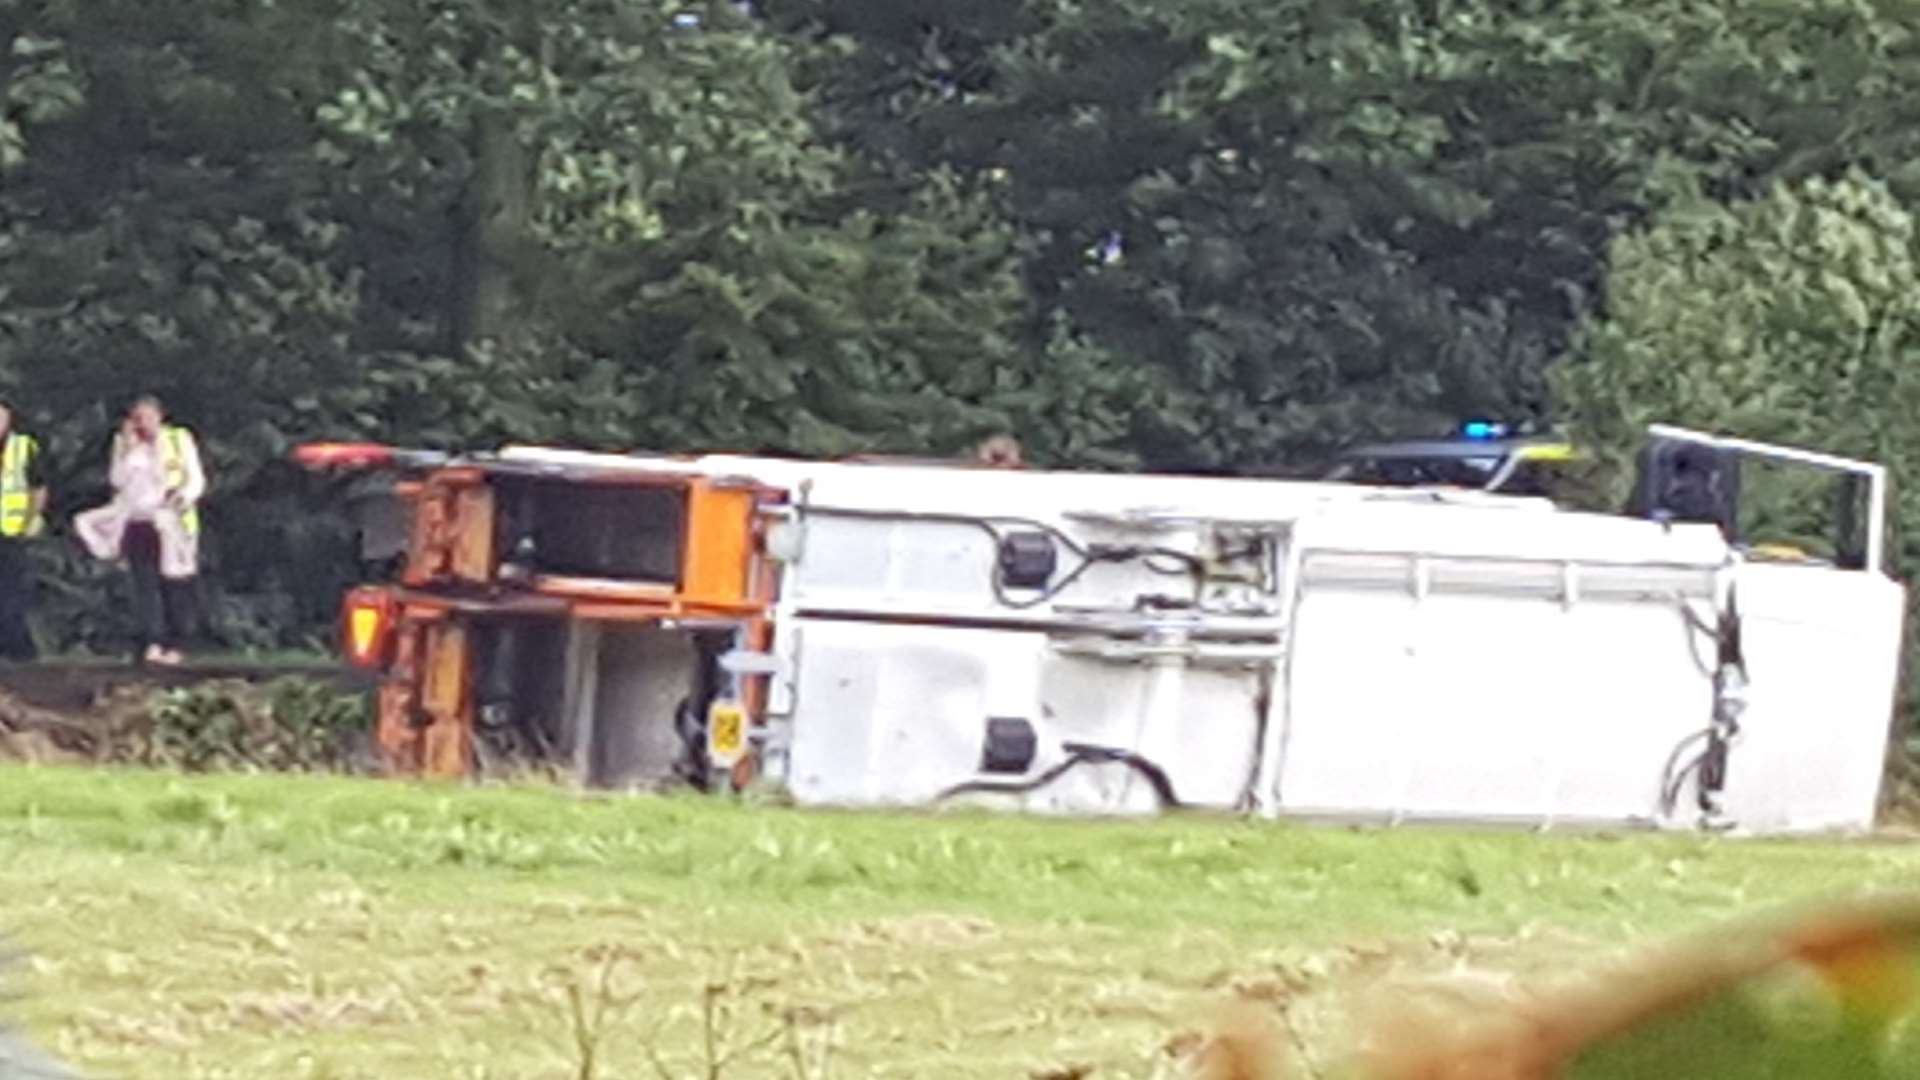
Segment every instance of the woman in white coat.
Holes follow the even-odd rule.
[[[166,423],[159,400],[146,395],[134,403],[114,440],[108,476],[116,494],[109,504],[76,517],[77,532],[90,551],[101,559],[124,560],[131,574],[134,610],[146,663],[176,665],[184,659],[180,650],[196,628],[199,521],[198,504],[207,486],[196,442],[185,428]]]

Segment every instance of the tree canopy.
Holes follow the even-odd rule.
[[[1646,418],[1676,419],[1904,459],[1901,305],[1905,217],[1920,185],[1920,8],[1911,0],[1651,0],[1639,4],[1352,0],[754,0],[0,0],[0,384],[51,441],[61,512],[97,498],[111,417],[135,391],[155,390],[204,438],[216,480],[210,512],[225,623],[247,641],[296,640],[322,625],[352,562],[333,555],[342,526],[283,464],[297,439],[360,437],[439,447],[536,440],[608,448],[951,453],[998,429],[1016,432],[1037,462],[1097,467],[1266,471],[1302,468],[1362,437],[1432,435],[1471,415],[1572,424],[1610,446]],[[65,644],[110,639],[115,629],[79,608],[44,623]],[[1762,250],[1774,229],[1806,229],[1828,240]],[[95,588],[76,563],[50,576],[54,590]],[[1874,418],[1843,437],[1824,425],[1862,409]]]
[[[1648,423],[1662,421],[1860,457],[1890,466],[1899,520],[1920,515],[1920,428],[1910,419],[1920,407],[1920,273],[1913,216],[1884,184],[1852,171],[1840,179],[1779,184],[1759,199],[1731,205],[1700,198],[1673,206],[1650,227],[1621,237],[1612,246],[1608,312],[1582,328],[1577,359],[1555,370],[1562,417],[1575,434],[1609,461],[1620,493],[1632,453]],[[1764,477],[1751,496],[1756,528],[1830,556],[1834,540],[1817,529],[1834,507],[1820,499],[1822,483],[1803,473]],[[1920,565],[1920,547],[1907,547],[1902,570]]]

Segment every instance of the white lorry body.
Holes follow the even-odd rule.
[[[633,458],[633,467],[743,475],[790,490],[793,502],[767,539],[781,565],[763,762],[801,805],[920,807],[972,801],[1049,814],[1152,813],[1171,806],[1343,820],[1736,828],[1761,833],[1867,829],[1874,821],[1898,668],[1905,592],[1870,559],[1867,570],[1751,561],[1714,527],[1560,511],[1541,500],[1293,482],[822,463],[719,456],[682,460]],[[1008,587],[999,560],[1012,533],[1053,553],[1042,587]],[[1711,814],[1702,815],[1703,749],[1717,740],[1725,753]],[[1735,626],[1744,680],[1731,683],[1721,645]],[[515,450],[522,458],[564,460],[565,451]],[[1731,700],[1737,725],[1716,724]]]

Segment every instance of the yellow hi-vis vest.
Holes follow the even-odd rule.
[[[190,437],[184,428],[170,425],[163,428],[162,437],[162,465],[166,486],[170,489],[184,488],[187,479],[184,461],[185,443]],[[189,535],[198,535],[200,522],[197,506],[190,506],[181,513],[182,526]]]
[[[169,425],[163,427],[160,444],[164,485],[170,490],[184,488],[187,478],[184,460],[185,446],[191,437],[185,428]],[[197,535],[200,528],[200,519],[197,507],[191,506],[181,513],[181,523],[188,535]],[[115,454],[119,454],[121,435],[115,434]]]
[[[29,467],[39,451],[38,442],[30,436],[9,432],[0,448],[0,537],[17,538],[39,535],[43,524],[42,518],[33,505],[33,492],[29,483]]]

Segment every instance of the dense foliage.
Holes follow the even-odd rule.
[[[1920,516],[1920,426],[1912,419],[1920,413],[1920,274],[1914,218],[1883,185],[1851,173],[1836,183],[1816,179],[1777,187],[1757,200],[1731,205],[1700,199],[1670,208],[1656,226],[1621,237],[1613,246],[1607,317],[1591,321],[1580,337],[1579,359],[1556,370],[1563,418],[1581,439],[1610,456],[1615,478],[1624,478],[1632,449],[1649,422],[1666,421],[1885,462],[1894,474],[1899,519]],[[1800,490],[1768,491],[1781,505],[1760,507],[1771,519],[1756,524],[1808,544],[1831,539],[1803,533],[1832,510],[1818,503],[1819,487],[1798,477],[1761,477],[1770,488],[1799,481]]]
[[[1576,357],[1553,371],[1563,420],[1576,437],[1599,451],[1616,499],[1624,493],[1638,433],[1659,420],[1884,462],[1891,472],[1892,568],[1911,577],[1920,562],[1920,454],[1920,274],[1914,217],[1884,185],[1854,171],[1834,182],[1817,178],[1776,186],[1758,199],[1730,204],[1698,196],[1670,207],[1655,226],[1622,236],[1612,245],[1607,313],[1581,328]],[[1809,470],[1747,467],[1742,480],[1748,540],[1785,543],[1823,557],[1865,549],[1861,495]],[[1920,641],[1908,641],[1909,715],[1916,700],[1911,691]],[[1835,535],[1836,510],[1853,510],[1851,536]],[[1920,615],[1920,596],[1910,596],[1909,619]]]
[[[211,585],[224,631],[239,644],[293,644],[322,627],[353,565],[325,495],[290,472],[283,451],[301,438],[361,436],[445,447],[523,438],[595,446],[951,453],[995,429],[1014,429],[1041,463],[1215,470],[1296,468],[1363,436],[1429,434],[1473,413],[1591,425],[1602,442],[1655,415],[1880,454],[1904,454],[1898,398],[1867,387],[1818,389],[1861,363],[1902,387],[1903,346],[1879,331],[1863,360],[1851,313],[1815,311],[1829,278],[1896,291],[1912,242],[1904,210],[1920,187],[1920,5],[1908,0],[1570,2],[1322,0],[741,0],[0,0],[0,385],[53,444],[62,514],[97,500],[111,416],[137,390],[156,390],[203,436],[213,468]],[[1723,283],[1686,273],[1757,198],[1765,221],[1846,217],[1852,236],[1795,250],[1797,311],[1813,321],[1768,345],[1754,319],[1787,320],[1757,289],[1780,269],[1755,247],[1741,268],[1748,299],[1711,313]],[[42,630],[54,646],[110,644],[120,609],[92,603],[115,583],[51,544]],[[1659,357],[1741,324],[1752,329],[1671,378]],[[1874,419],[1843,439],[1828,424],[1865,409]]]

